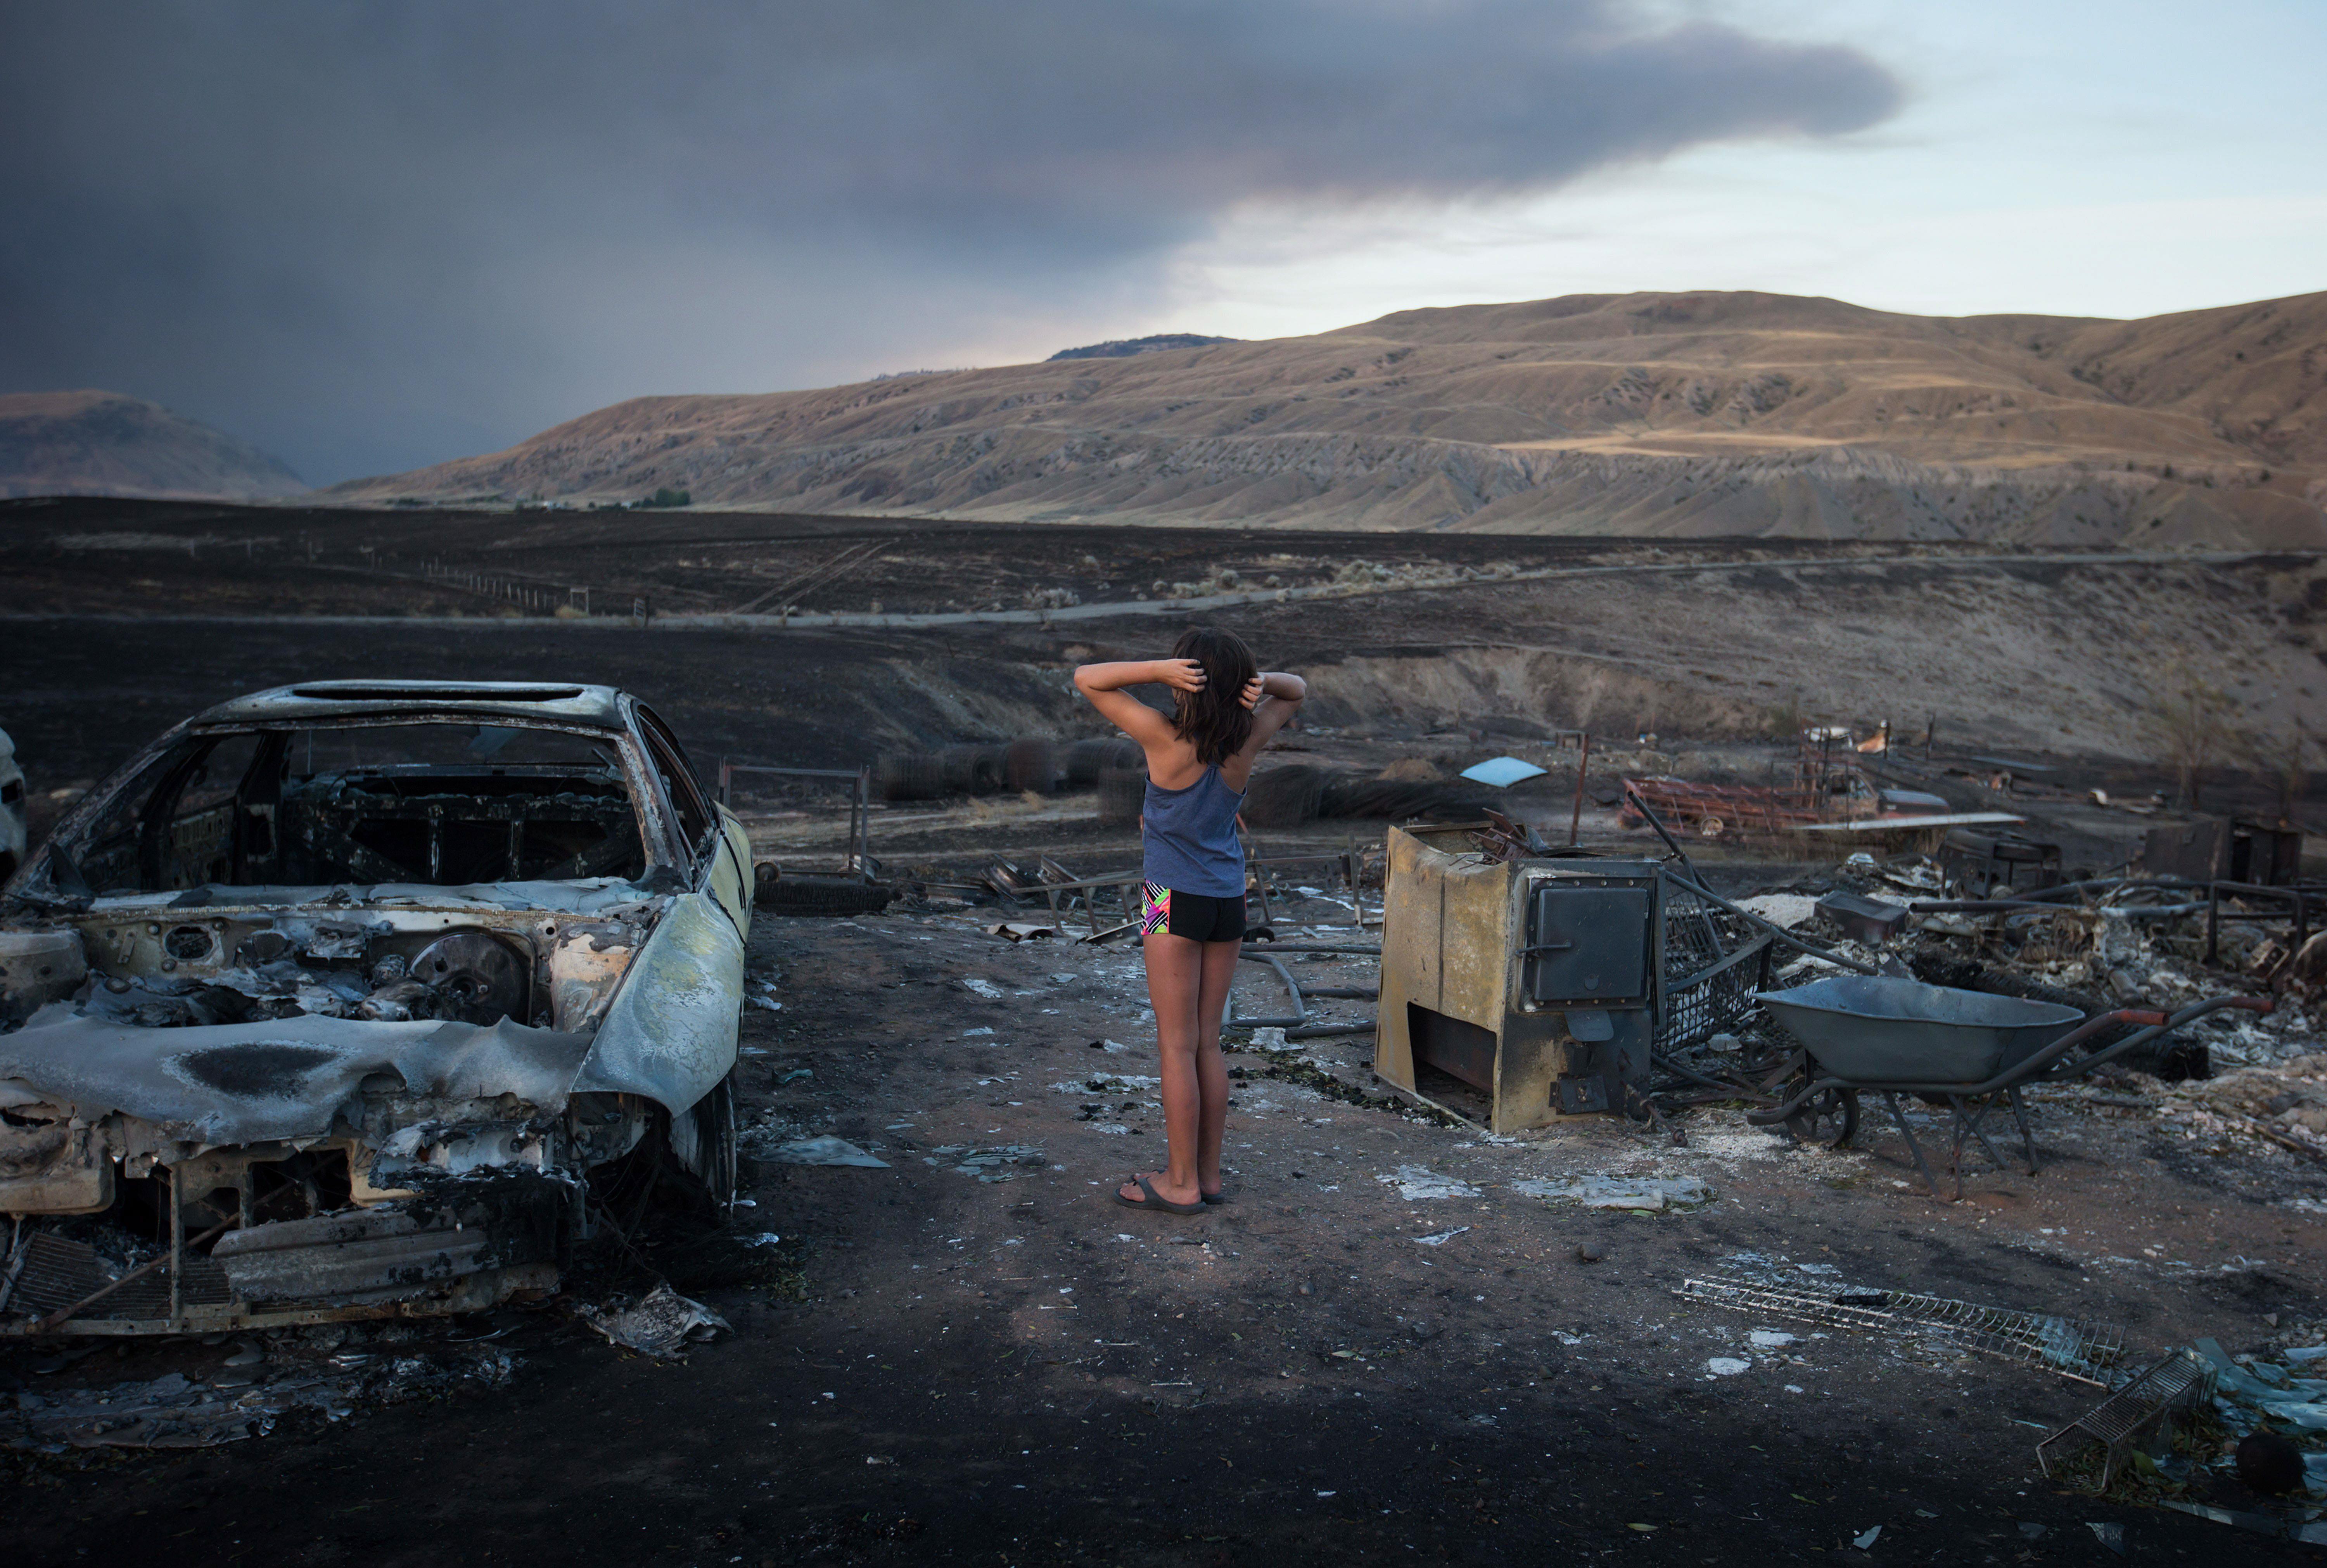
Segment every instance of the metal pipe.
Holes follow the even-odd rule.
[[[1580,813],[1584,796],[1590,750],[1591,738],[1588,730],[1583,733],[1571,823],[1571,832],[1568,843],[1571,847],[1580,845]]]
[[[1861,963],[1793,935],[1783,928],[1734,903],[1689,879],[1667,871],[1664,874],[1670,881],[1717,906],[1749,921],[1771,933],[1775,938],[1796,949],[1863,975],[1876,975],[1882,972],[1877,966]]]
[[[2020,910],[2037,910],[2054,913],[2068,912],[2066,906],[2028,899],[2014,899],[1912,901],[1906,907],[1916,914],[1950,913],[1995,913]],[[2188,913],[2206,908],[2205,902],[2192,902],[2162,905],[2114,905],[2085,906],[2101,912],[2130,919]]]
[[[1313,1025],[1286,1029],[1285,1035],[1287,1041],[1313,1039],[1359,1034],[1374,1031],[1378,1026],[1376,1020],[1369,1019],[1361,1022]]]
[[[1246,947],[1245,956],[1265,953],[1339,954],[1378,957],[1381,956],[1381,949],[1376,947],[1344,944],[1300,944],[1271,941],[1264,945]]]

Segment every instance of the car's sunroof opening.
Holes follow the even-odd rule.
[[[424,700],[528,703],[573,700],[584,695],[581,687],[569,686],[462,686],[428,683],[392,684],[322,683],[292,688],[293,696],[310,699],[351,701],[399,701]]]

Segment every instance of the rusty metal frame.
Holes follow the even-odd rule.
[[[716,797],[719,806],[732,810],[732,789],[734,777],[744,774],[847,779],[855,781],[850,800],[850,817],[845,870],[872,881],[869,853],[869,823],[872,768],[868,765],[848,770],[743,763],[724,758],[718,765]]]

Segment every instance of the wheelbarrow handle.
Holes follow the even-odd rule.
[[[2220,996],[2196,1003],[2168,1016],[2131,1011],[2106,1015],[2103,1020],[2092,1021],[2035,1058],[2035,1070],[2024,1074],[2023,1082],[2045,1078],[2081,1076],[2132,1050],[2217,1011],[2236,1010],[2268,1014],[2276,1004],[2269,997]],[[2058,1059],[2061,1047],[2075,1043],[2076,1038],[2092,1033],[2094,1022],[2112,1020],[2145,1022],[2151,1026],[2056,1073],[2047,1069]]]

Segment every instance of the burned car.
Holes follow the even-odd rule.
[[[0,894],[0,1218],[11,1222],[0,1285],[0,1334],[203,1331],[343,1318],[463,1312],[550,1287],[619,1194],[671,1174],[706,1202],[732,1198],[735,1152],[733,1087],[752,881],[743,828],[710,798],[669,729],[634,697],[602,686],[333,681],[272,689],[222,705],[176,726],[79,802]]]

